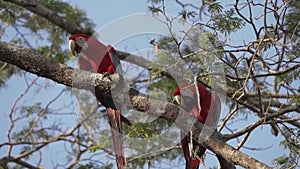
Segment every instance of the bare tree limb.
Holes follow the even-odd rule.
[[[232,68],[234,75],[224,74],[230,81],[240,85],[237,93],[235,89],[227,88],[221,90],[237,104],[237,113],[240,107],[246,108],[252,112],[258,114],[265,113],[265,117],[261,115],[258,121],[230,135],[220,135],[216,138],[220,140],[227,146],[226,141],[246,134],[244,141],[248,140],[247,133],[250,133],[260,125],[270,124],[273,120],[279,124],[284,122],[300,128],[300,124],[296,118],[289,118],[287,113],[294,112],[300,112],[298,103],[289,104],[289,100],[295,96],[297,92],[290,92],[288,87],[288,94],[283,94],[278,92],[282,82],[274,82],[274,93],[265,90],[265,88],[260,89],[259,83],[264,82],[259,79],[266,79],[273,76],[278,77],[284,75],[288,75],[298,69],[300,65],[298,61],[289,60],[285,61],[283,57],[287,52],[289,47],[294,46],[286,42],[287,34],[283,31],[284,41],[278,40],[279,36],[278,29],[282,26],[279,22],[279,15],[284,15],[288,7],[287,3],[284,5],[286,9],[280,13],[276,5],[272,8],[269,7],[267,2],[259,4],[254,4],[251,0],[246,3],[240,3],[236,0],[234,6],[239,17],[251,26],[256,36],[254,41],[239,47],[237,46],[229,46],[235,49],[216,51],[215,52],[223,52],[227,53],[242,52],[242,57],[233,56],[234,64],[225,59],[223,62]],[[52,80],[63,85],[89,90],[99,90],[107,93],[113,86],[108,78],[103,78],[102,75],[90,73],[71,68],[43,58],[33,53],[29,50],[0,42],[0,60],[16,65],[24,70]],[[140,94],[137,90],[129,89],[129,97],[121,94],[119,100],[123,100],[128,108],[133,108],[153,114],[165,119],[170,122],[175,122],[180,129],[182,124],[176,123],[176,119],[181,115],[177,108],[168,103],[164,103]],[[3,0],[5,1],[24,8],[49,21],[71,34],[78,33],[93,34],[93,30],[84,28],[67,20],[56,12],[44,6],[37,0],[30,0],[26,1],[20,0]],[[247,54],[253,55],[250,67],[253,67],[255,63],[260,62],[263,69],[266,73],[260,73],[257,74],[250,69],[250,73],[245,77],[237,72],[244,61],[248,61]],[[141,57],[124,52],[118,51],[121,59],[150,70],[150,62]],[[260,53],[261,49],[253,50],[262,42],[268,44],[275,44],[283,48],[274,47],[279,57],[276,64],[271,60],[276,60],[276,56],[264,58]],[[261,15],[264,27],[259,28],[253,21],[255,16],[252,12],[251,4],[254,6],[260,5],[264,10],[264,14]],[[244,166],[245,168],[252,167],[245,164],[241,164],[239,157],[248,162],[256,164],[251,158],[249,162],[243,155],[237,157],[223,153],[220,154],[236,164]],[[249,87],[249,83],[248,79],[252,79],[255,83],[257,93],[250,93],[241,86]],[[274,15],[275,22],[274,31],[274,36],[270,28],[267,14]],[[204,2],[200,8],[190,4],[185,4],[178,1],[174,1],[184,8],[188,6],[203,12]],[[221,126],[224,127],[229,119],[234,116],[235,111],[232,111]],[[249,6],[248,15],[244,15],[241,11],[246,6]],[[203,144],[216,153],[218,153],[217,149],[210,147],[208,143]],[[259,39],[262,30],[268,38]],[[3,52],[8,56],[18,56],[21,58],[8,58],[1,54]],[[277,65],[276,69],[272,70],[270,65]],[[208,139],[213,143],[216,143],[213,137]],[[227,150],[238,151],[230,146]],[[292,62],[287,66],[283,66],[285,62]],[[118,79],[118,77],[111,76],[113,80]],[[157,105],[154,110],[151,105]],[[224,147],[220,150],[227,151]],[[6,64],[1,68],[4,68]]]
[[[82,33],[86,34],[91,35],[93,34],[93,30],[89,29],[85,29],[71,21],[69,21],[58,15],[57,14],[56,12],[49,9],[39,3],[38,1],[34,0],[25,0],[27,1],[21,0],[3,0],[12,3],[21,7],[25,8],[30,11],[48,20],[54,24],[65,30],[71,34]]]
[[[105,92],[109,91],[111,87],[111,81],[107,78],[100,74],[91,73],[84,71],[68,67],[66,65],[60,64],[38,55],[30,50],[3,42],[0,42],[0,60],[17,66],[22,69],[42,77],[47,78],[64,85],[77,88],[89,90],[97,90]],[[189,116],[185,112],[181,111],[178,107],[170,103],[164,102],[141,95],[138,91],[131,89],[129,92],[129,97],[121,94],[118,99],[122,99],[125,106],[149,113],[157,116],[177,125],[181,130],[188,131],[185,124],[192,124],[196,120]],[[203,145],[215,153],[232,162],[235,164],[240,165],[246,168],[260,168],[258,169],[270,168],[265,164],[239,151],[225,142],[225,138],[220,133],[214,132],[207,140],[203,140]],[[195,135],[199,134],[203,124],[197,123],[198,125],[195,130]],[[111,76],[112,79],[118,79],[118,75],[116,74]]]
[[[8,169],[7,164],[7,163],[12,162],[14,162],[24,167],[32,169],[43,169],[43,167],[37,167],[30,164],[29,163],[17,158],[11,157],[11,156],[9,157],[5,157],[1,159],[0,160],[0,166],[4,168],[4,169]]]
[[[93,35],[95,31],[90,28],[86,29],[81,26],[82,25],[77,25],[73,22],[65,19],[57,14],[56,11],[53,11],[47,8],[35,0],[21,1],[23,0],[6,0],[4,1],[9,2],[21,7],[25,8],[33,13],[42,17],[49,21],[71,34],[76,34],[81,33],[89,35]],[[121,60],[125,60],[130,63],[134,63],[134,64],[146,69],[149,69],[150,62],[144,58],[136,55],[121,51],[117,51]]]

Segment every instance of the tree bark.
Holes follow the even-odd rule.
[[[93,30],[89,29],[85,29],[71,21],[69,21],[60,16],[57,15],[56,12],[49,9],[39,3],[35,0],[3,0],[9,2],[27,9],[28,10],[48,20],[54,24],[65,30],[66,30],[71,34],[81,33],[91,35],[93,34]]]
[[[101,74],[92,73],[85,71],[68,67],[66,65],[57,63],[41,56],[28,49],[9,44],[5,42],[0,42],[0,60],[16,66],[28,72],[30,72],[39,76],[50,79],[60,84],[76,88],[90,90],[98,90],[102,92],[109,93],[110,89],[114,88],[112,81],[118,82],[119,76],[116,74],[111,75],[110,78],[105,77]],[[149,97],[140,93],[134,89],[128,89],[128,94],[124,93],[120,93],[117,97],[118,100],[122,101],[127,108],[132,108],[152,114],[164,119],[171,123],[175,123],[176,126],[182,130],[187,131],[191,129],[186,127],[186,124],[194,124],[198,127],[195,128],[193,133],[197,136],[201,132],[206,132],[204,126],[202,130],[203,124],[199,123],[195,124],[195,119],[187,115],[188,114],[179,108],[179,107],[167,102],[163,102],[160,100]],[[222,134],[214,131],[211,136],[203,139],[203,145],[218,155],[223,157],[223,158],[246,168],[261,169],[270,169],[271,167],[243,153],[226,143],[226,141]]]

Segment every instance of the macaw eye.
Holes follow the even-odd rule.
[[[82,48],[83,48],[86,42],[86,39],[83,37],[76,37],[76,41],[75,39],[77,45]]]
[[[181,95],[183,96],[187,96],[193,98],[194,94],[189,88],[185,88],[181,89]]]
[[[197,105],[197,100],[195,100],[195,98],[188,96],[186,96],[182,95],[181,98],[181,103],[182,101],[181,106],[187,111],[188,111],[192,110],[195,105]]]
[[[78,36],[80,37],[76,37],[76,41],[82,42],[85,41],[84,37]]]

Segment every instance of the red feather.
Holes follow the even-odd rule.
[[[106,46],[93,37],[88,36],[83,34],[77,34],[72,36],[68,39],[76,41],[76,37],[81,37],[85,38],[87,44],[85,44],[86,48],[82,49],[81,50],[85,57],[79,57],[78,62],[79,68],[85,70],[100,73],[105,73],[107,72],[111,74],[115,73],[115,66],[113,62],[111,55],[110,57],[110,52],[114,52],[116,55],[116,51],[110,46]],[[126,165],[126,160],[124,154],[124,148],[122,139],[121,135],[122,131],[121,125],[121,121],[126,123],[126,124],[130,125],[130,123],[125,117],[121,115],[119,110],[117,110],[114,104],[113,99],[107,96],[103,95],[103,93],[96,93],[96,99],[100,102],[105,106],[107,111],[112,132],[112,136],[114,151],[116,155],[116,161],[118,169],[122,169],[123,165]]]
[[[78,64],[85,70],[90,71],[91,67],[94,72],[101,73],[108,72],[112,74],[114,73],[114,65],[111,59],[109,51],[105,45],[97,40],[97,39],[93,37],[89,37],[88,35],[80,34],[76,34],[69,37],[69,40],[76,40],[77,37],[82,37],[86,39],[87,47],[87,49],[81,51],[86,57],[78,60]],[[88,68],[90,69],[86,69],[86,68]]]
[[[186,111],[189,111],[189,114],[194,115],[197,119],[203,123],[205,123],[207,119],[208,115],[216,117],[212,119],[218,120],[219,115],[220,111],[220,105],[221,105],[219,97],[217,95],[216,98],[214,98],[209,91],[200,84],[197,85],[200,98],[200,104],[201,108],[200,115],[198,114],[199,110],[198,105],[194,105],[192,109]],[[194,100],[197,100],[197,94],[195,85],[191,83],[187,83],[175,89],[173,93],[174,96],[179,95],[183,92],[189,93],[189,90],[192,94],[192,96]]]
[[[108,114],[110,125],[111,125],[112,137],[114,149],[116,156],[117,167],[118,169],[122,169],[123,164],[124,165],[126,166],[126,161],[124,153],[124,149],[122,135],[121,121],[120,117],[120,113],[118,110],[114,110],[110,108],[106,108],[106,110]]]
[[[191,109],[187,111],[201,122],[211,127],[212,126],[216,125],[220,112],[221,104],[220,100],[218,96],[214,97],[211,94],[211,93],[200,84],[197,84],[198,92],[198,94],[195,85],[191,83],[187,83],[175,89],[173,93],[174,96],[179,95],[187,95],[193,99],[191,100],[198,100],[198,95],[200,96],[200,102],[201,110],[199,115],[199,108],[197,104],[193,105]],[[186,162],[186,169],[197,169],[199,168],[200,160],[196,158],[197,159],[192,159],[189,154],[189,152],[188,141],[191,137],[185,134],[187,133],[181,132],[181,137],[183,137],[182,141],[181,142],[184,155]],[[193,142],[194,148],[199,147],[200,147],[200,149],[197,154],[198,158],[201,158],[205,152],[206,149],[200,144],[197,142],[193,140]],[[184,97],[181,98],[184,99]]]
[[[193,160],[190,156],[189,153],[189,151],[187,139],[189,139],[188,136],[185,136],[182,140],[181,142],[182,148],[184,155],[184,156],[186,160],[186,169],[197,169],[199,168],[200,160],[196,158],[196,159]]]

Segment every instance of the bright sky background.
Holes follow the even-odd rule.
[[[96,29],[102,30],[113,21],[121,18],[127,16],[139,13],[146,13],[147,9],[146,0],[122,0],[96,1],[79,0],[75,1],[71,1],[71,3],[86,11],[89,18],[91,18],[96,25]],[[271,165],[273,159],[281,155],[282,151],[278,147],[279,142],[283,139],[281,136],[275,137],[271,135],[269,126],[264,126],[257,129],[251,134],[249,139],[245,145],[246,147],[255,148],[266,148],[272,146],[270,149],[259,151],[255,151],[242,148],[242,151],[254,158]],[[1,143],[6,137],[6,133],[9,123],[6,116],[9,112],[15,99],[25,90],[25,82],[23,77],[15,77],[8,81],[8,86],[4,88],[0,89],[0,100],[1,104],[0,111],[0,122],[1,126],[0,135],[5,137],[0,137]],[[35,98],[27,98],[27,103],[33,103],[43,101],[47,102],[52,99],[61,91],[62,87],[50,81],[49,91],[47,93],[47,97],[44,97],[45,93],[41,94],[38,94],[39,91],[31,91],[36,93]],[[150,47],[147,38],[151,37],[150,34],[149,36],[143,37],[145,41],[133,42],[129,45],[120,43],[117,48],[121,50],[126,50],[133,51],[143,46],[145,49]],[[234,42],[240,42],[243,40],[247,39],[247,35],[242,32],[237,32],[238,36],[234,36],[230,39]],[[76,123],[76,115],[72,116],[66,116],[67,120],[62,121],[71,125]],[[216,161],[211,159],[213,157],[210,152],[208,156],[207,154],[206,166],[214,166]],[[114,28],[121,32],[126,30],[129,27],[135,27],[134,23],[129,23],[131,24],[122,26]],[[234,124],[230,127],[240,130],[243,125],[243,121]],[[178,11],[178,6],[174,6],[174,8],[167,6],[168,10],[171,14]],[[255,121],[259,118],[253,116],[248,118],[249,121]],[[49,152],[59,152],[59,146],[56,150],[50,149]],[[110,37],[109,31],[108,30],[104,37]],[[3,148],[0,152],[2,154],[6,152]],[[46,166],[51,166],[51,161],[49,161]],[[232,140],[230,142],[236,145],[236,141]],[[55,159],[55,154],[50,156]],[[58,101],[57,106],[61,106]],[[199,2],[194,0],[191,2]],[[178,167],[183,169],[183,166]],[[229,111],[226,108],[225,111]],[[131,42],[130,40],[126,42]]]

